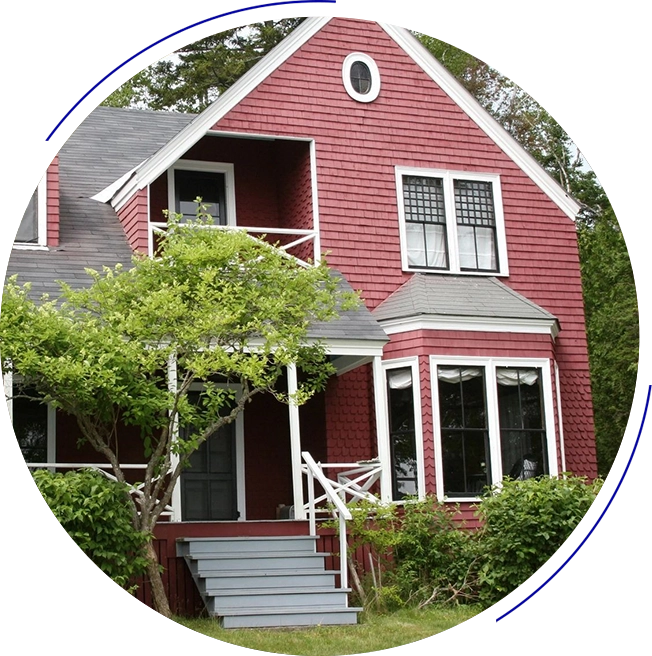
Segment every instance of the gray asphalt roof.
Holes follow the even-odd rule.
[[[60,190],[60,246],[43,251],[13,249],[8,263],[7,276],[18,274],[18,282],[32,282],[31,296],[37,301],[45,293],[56,299],[60,289],[56,281],[60,280],[77,289],[91,282],[85,268],[97,269],[121,263],[127,267],[131,262],[132,252],[115,212],[110,205],[91,200],[93,196],[114,182],[157,151],[193,119],[195,115],[103,107],[99,107],[83,122],[59,152]],[[336,321],[313,325],[309,335],[315,338],[387,341],[387,336],[364,306],[357,310],[344,312]],[[342,287],[350,290],[350,286],[339,273]]]
[[[549,322],[556,319],[552,314],[516,292],[495,278],[416,273],[372,312],[375,319],[380,321],[419,316],[446,316],[492,318],[545,320]]]

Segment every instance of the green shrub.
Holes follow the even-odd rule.
[[[440,503],[433,498],[405,503],[403,508],[397,506],[381,507],[366,503],[352,506],[353,521],[349,523],[350,557],[363,545],[372,553],[367,563],[350,563],[359,572],[366,570],[369,574],[360,577],[359,585],[354,573],[354,584],[363,603],[378,610],[387,610],[402,606],[454,602],[493,604],[524,582],[559,549],[590,507],[600,488],[601,480],[589,485],[585,479],[570,476],[565,478],[543,478],[520,481],[507,480],[488,491],[476,508],[482,527],[477,530],[465,530],[455,518],[456,505]]]
[[[143,553],[146,536],[134,528],[127,493],[124,486],[114,481],[109,480],[100,473],[92,470],[72,471],[63,474],[50,472],[46,470],[36,470],[33,475],[36,485],[55,516],[70,536],[88,557],[106,574],[121,586],[133,592],[135,588],[133,578],[145,572],[146,563]]]
[[[481,600],[487,605],[497,601],[516,588],[534,573],[559,549],[588,510],[600,488],[601,480],[589,485],[585,479],[571,476],[566,478],[540,478],[521,481],[505,479],[499,491],[495,488],[482,498],[477,513],[484,525],[478,535],[479,556],[482,562],[479,574]]]

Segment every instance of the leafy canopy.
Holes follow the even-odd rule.
[[[290,400],[277,384],[286,364],[297,364],[303,374],[294,402],[302,403],[323,386],[332,371],[321,342],[308,343],[307,332],[311,322],[332,320],[339,311],[357,304],[357,296],[339,291],[337,281],[324,265],[304,267],[278,249],[243,232],[218,230],[202,219],[185,225],[172,220],[156,258],[136,257],[133,268],[105,268],[103,272],[88,271],[92,282],[86,289],[74,290],[62,284],[62,299],[34,303],[28,298],[29,286],[20,287],[13,278],[6,285],[0,319],[0,350],[5,371],[10,364],[26,386],[36,388],[49,402],[77,418],[85,438],[108,457],[116,442],[119,423],[139,426],[149,452],[155,451],[161,441],[169,440],[173,431],[171,415],[178,413],[180,423],[194,427],[170,447],[183,455],[191,452],[220,425],[232,419],[255,393],[269,391],[282,401]],[[206,382],[198,404],[188,399],[189,384],[198,379]],[[176,359],[178,382],[175,390],[168,385],[168,364]],[[154,471],[170,464],[161,449]],[[236,407],[235,384],[241,389]]]

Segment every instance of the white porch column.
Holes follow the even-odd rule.
[[[289,405],[289,419],[292,474],[294,514],[295,519],[305,520],[304,504],[303,485],[301,466],[301,446],[299,412],[299,406],[291,402]],[[296,365],[292,364],[287,366],[288,388],[288,393],[290,396],[297,392],[298,386],[297,372]]]
[[[388,502],[392,501],[392,482],[391,459],[389,428],[387,406],[387,396],[385,378],[382,366],[382,356],[374,356],[372,365],[374,389],[374,402],[376,421],[378,456],[382,468],[380,491],[382,502]]]
[[[169,521],[182,521],[181,506],[181,486],[179,477],[175,484],[171,499],[172,514]],[[177,392],[177,362],[175,354],[173,353],[169,355],[167,374],[169,391],[173,393]],[[175,442],[178,438],[178,422],[175,416],[172,428],[172,437]],[[171,466],[174,471],[179,462],[179,456],[173,453],[171,456]]]

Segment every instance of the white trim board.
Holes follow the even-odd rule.
[[[505,333],[538,334],[548,334],[554,340],[559,333],[559,327],[556,319],[520,319],[476,317],[449,315],[439,315],[435,316],[424,315],[420,316],[413,316],[396,319],[379,320],[378,322],[388,335],[399,334],[420,330],[437,331],[492,332]]]
[[[435,59],[421,43],[406,29],[380,23],[379,25],[470,118],[506,153],[521,169],[570,219],[574,219],[581,208],[580,204],[567,193],[543,168],[527,151],[523,146],[502,127],[455,78],[439,61]]]

